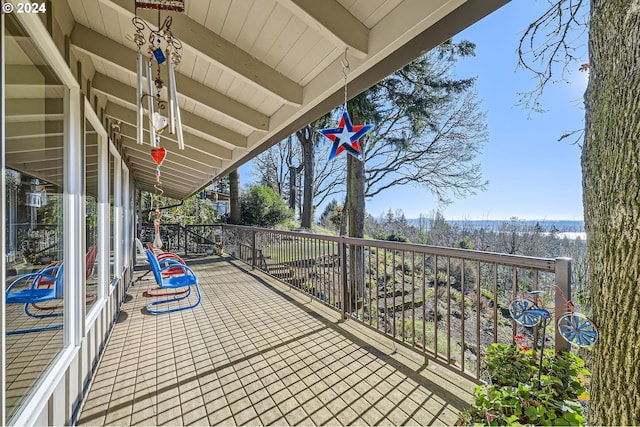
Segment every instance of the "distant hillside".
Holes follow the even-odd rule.
[[[537,224],[541,227],[543,232],[555,231],[564,233],[568,232],[577,233],[584,232],[584,222],[571,220],[518,220],[517,224],[522,227],[532,227]],[[483,228],[486,230],[498,230],[504,225],[512,222],[509,220],[447,220],[447,223],[460,229],[473,230],[478,230]],[[418,219],[407,219],[411,225],[418,225],[420,220]]]

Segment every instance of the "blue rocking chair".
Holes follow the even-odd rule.
[[[147,312],[151,314],[162,314],[194,308],[200,304],[201,296],[198,284],[198,280],[194,272],[187,266],[178,262],[172,262],[162,261],[167,263],[162,268],[159,262],[155,255],[147,248],[147,256],[151,270],[160,289],[168,289],[189,288],[184,295],[149,303],[146,307]],[[188,298],[191,293],[191,287],[195,288],[197,295],[197,301],[191,305],[175,307],[162,310],[155,309],[154,306],[180,301]],[[163,277],[163,272],[168,269],[175,269],[180,268],[184,273],[181,275],[176,275],[169,277]]]
[[[52,313],[40,314],[32,313],[29,309],[29,305],[41,303],[61,298],[63,294],[63,263],[43,269],[38,272],[24,275],[15,280],[6,290],[6,304],[24,304],[24,312],[29,316],[35,318],[45,318],[61,316],[64,313]],[[6,332],[6,335],[11,335],[51,330],[63,328],[61,324],[47,326]],[[46,287],[39,286],[42,282],[53,283],[53,287],[48,286]]]

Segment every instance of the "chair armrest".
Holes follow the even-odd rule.
[[[54,282],[56,281],[56,277],[51,275],[40,272],[32,273],[26,274],[20,277],[13,282],[11,284],[6,290],[6,294],[9,294],[11,290],[21,282],[26,280],[32,278],[34,279],[30,287],[32,289],[34,289],[37,282],[36,278],[45,278],[50,280]],[[45,270],[50,270],[49,268]]]
[[[181,257],[174,253],[170,252],[162,252],[164,253],[156,254],[156,258],[160,261],[162,261],[166,259],[172,259],[177,261],[181,263],[181,264],[185,264],[184,260]]]
[[[175,266],[186,265],[186,264],[182,262],[182,263],[174,259],[168,258],[167,259],[159,260],[158,261],[159,265],[160,263],[161,268],[168,266]]]
[[[172,264],[166,266],[162,268],[161,267],[160,273],[161,273],[166,270],[172,268],[180,268],[184,270],[186,275],[188,273],[193,276],[196,277],[196,276],[192,269],[187,266],[183,264],[176,263],[172,263]]]

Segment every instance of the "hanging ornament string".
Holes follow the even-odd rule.
[[[345,49],[344,57],[341,61],[344,80],[344,111],[347,111],[348,93],[347,88],[348,90],[348,74],[350,70],[350,65],[348,61],[347,54],[347,50]]]
[[[180,64],[182,44],[171,32],[172,16],[167,16],[162,22],[160,14],[160,5],[142,3],[149,7],[158,9],[158,30],[151,28],[148,23],[137,15],[138,2],[136,4],[136,13],[132,20],[136,33],[134,37],[134,41],[137,47],[138,63],[138,143],[142,145],[144,134],[143,125],[144,117],[145,97],[147,97],[147,115],[150,123],[149,130],[150,135],[149,142],[152,147],[158,147],[160,139],[158,135],[168,128],[170,134],[176,134],[179,149],[184,149],[184,140],[175,79],[175,68]],[[147,44],[147,55],[149,59],[146,63],[147,92],[145,94],[142,86],[143,70],[143,62],[142,47]],[[168,84],[161,76],[161,65],[167,62]],[[162,90],[166,87],[168,102],[161,99]],[[168,106],[168,118],[163,116],[161,112],[166,111]],[[145,39],[144,35],[145,30],[149,31],[149,36]],[[172,5],[164,5],[164,9],[168,9]],[[157,65],[154,71],[153,60]]]
[[[331,160],[344,151],[363,161],[361,147],[358,140],[373,129],[373,125],[353,125],[349,116],[347,107],[348,95],[347,89],[349,66],[346,49],[344,59],[341,60],[344,78],[344,99],[343,110],[337,128],[325,128],[318,131],[333,143],[329,156],[329,160]]]
[[[151,152],[151,156],[157,166],[155,170],[156,180],[156,184],[154,184],[154,188],[158,191],[157,195],[155,213],[154,226],[155,238],[154,236],[153,246],[159,249],[163,246],[160,236],[160,222],[161,212],[160,208],[161,202],[161,197],[164,192],[162,188],[162,183],[160,179],[161,173],[160,168],[167,154],[166,149],[162,148],[152,148]]]
[[[162,22],[161,15],[161,10],[184,12],[184,0],[147,0],[135,2],[135,13],[132,21],[135,29],[135,34],[133,40],[137,47],[137,99],[138,103],[137,120],[137,142],[142,145],[144,141],[145,100],[146,102],[146,112],[149,122],[149,143],[151,147],[151,156],[156,164],[155,173],[156,179],[153,186],[156,190],[155,199],[154,237],[153,246],[157,248],[162,248],[162,242],[160,238],[160,224],[162,197],[164,193],[160,168],[167,154],[167,149],[160,147],[162,133],[168,128],[170,134],[177,134],[178,147],[184,150],[184,144],[178,100],[175,84],[175,67],[180,64],[182,44],[171,32],[172,16],[167,16]],[[157,9],[157,29],[152,28],[148,23],[138,16],[138,9]],[[165,85],[161,72],[161,66],[167,62],[168,85]],[[168,101],[162,100],[162,92],[166,86]],[[143,75],[146,71],[146,92],[143,87]],[[169,105],[168,119],[162,113]],[[147,46],[146,58],[143,58],[143,48]],[[144,34],[146,30],[150,31],[146,40]]]

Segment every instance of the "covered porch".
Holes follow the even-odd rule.
[[[274,415],[274,422],[343,423],[449,423],[463,400],[433,377],[438,370],[419,369],[425,358],[418,354],[418,362],[399,362],[392,343],[379,348],[350,321],[344,322],[346,299],[339,298],[343,312],[338,314],[333,283],[321,303],[291,296],[287,288],[227,260],[197,266],[205,287],[205,302],[195,310],[157,317],[142,314],[142,282],[135,282],[134,239],[139,236],[141,191],[156,192],[156,165],[150,156],[152,141],[148,120],[138,127],[138,73],[132,19],[138,15],[153,27],[158,17],[153,11],[137,11],[133,0],[47,0],[30,3],[7,0],[0,19],[0,83],[3,93],[0,111],[2,226],[2,279],[7,290],[18,278],[37,273],[55,262],[60,268],[52,301],[57,318],[27,318],[22,309],[25,302],[3,292],[0,301],[0,332],[4,338],[0,356],[0,420],[6,425],[60,425],[77,423],[80,413],[85,423],[173,423],[212,420],[205,388],[220,384],[228,423],[258,423]],[[185,14],[174,14],[172,31],[184,44],[183,59],[176,71],[176,100],[182,114],[185,150],[179,149],[179,138],[164,134],[160,145],[170,151],[162,167],[162,194],[182,201],[345,101],[345,82],[350,98],[509,1],[326,0],[321,8],[306,0],[186,1]],[[102,420],[89,418],[94,394],[103,388],[96,369],[100,360],[101,371],[116,363],[128,395],[114,397]],[[134,420],[123,413],[142,413],[123,403],[145,404],[154,399],[148,386],[185,401],[165,406],[159,396],[150,408],[156,418]],[[268,395],[274,412],[257,408],[249,391],[250,384]],[[174,362],[174,382],[149,374],[168,359]],[[225,374],[232,372],[242,386],[236,400],[226,386]],[[386,315],[380,328],[396,336],[396,322]],[[249,364],[258,379],[245,385],[242,368]],[[172,406],[181,412],[161,419],[159,409]],[[290,409],[291,397],[303,399],[302,413]],[[205,415],[189,409],[195,401],[204,404]],[[322,272],[338,281],[332,266]],[[145,83],[150,87],[155,80],[148,71]],[[357,401],[375,408],[360,411]],[[166,88],[154,94],[167,100]],[[26,4],[31,5],[31,13],[19,13]],[[134,372],[141,385],[130,384]],[[84,404],[91,383],[93,395]],[[407,416],[389,410],[395,405]],[[404,319],[399,339],[405,340]],[[269,372],[279,378],[269,384]],[[325,378],[319,372],[336,371]],[[331,251],[339,246],[323,243]],[[169,73],[163,64],[161,78]],[[379,321],[369,318],[370,328]]]
[[[354,321],[343,321],[337,312],[240,261],[225,257],[209,256],[187,260],[201,279],[202,304],[195,309],[158,316],[145,315],[144,308],[151,298],[144,295],[155,283],[141,271],[135,274],[85,402],[79,414],[79,425],[450,425],[472,399],[473,383],[399,346]]]

